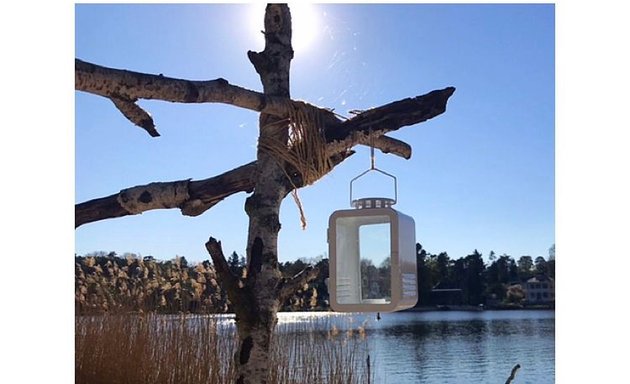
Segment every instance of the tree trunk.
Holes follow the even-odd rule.
[[[266,383],[269,377],[271,362],[270,349],[277,318],[277,313],[281,304],[280,292],[282,277],[278,267],[277,239],[280,228],[279,215],[281,202],[289,191],[286,185],[286,175],[281,166],[272,156],[259,146],[257,156],[257,167],[254,192],[246,201],[245,209],[249,217],[249,227],[247,247],[248,263],[248,273],[245,283],[251,296],[250,307],[245,314],[237,315],[236,324],[240,342],[236,358],[237,384]],[[248,55],[261,79],[265,95],[278,96],[289,98],[289,72],[293,51],[291,45],[291,19],[287,4],[269,4],[266,9],[265,18],[265,49],[259,53],[249,51]],[[288,122],[270,114],[260,113],[259,143],[262,139],[272,137],[285,143],[288,138]]]

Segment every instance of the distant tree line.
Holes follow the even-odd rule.
[[[505,254],[498,256],[492,250],[489,255],[487,264],[483,261],[482,254],[475,250],[470,254],[456,260],[450,259],[447,253],[432,254],[423,249],[421,245],[417,243],[417,269],[419,284],[419,297],[418,306],[430,306],[439,304],[439,298],[435,293],[435,289],[461,289],[462,305],[475,305],[491,303],[520,305],[524,300],[522,284],[535,276],[555,279],[555,244],[549,250],[549,254],[547,260],[542,256],[533,257],[528,255],[521,256],[516,260],[509,255]]]
[[[225,312],[228,308],[226,294],[220,289],[214,269],[207,261],[191,266],[183,256],[167,261],[159,261],[150,256],[142,257],[132,254],[126,254],[120,257],[115,253],[98,252],[84,256],[75,256],[75,307],[77,313],[88,313],[108,311],[155,311],[163,313],[194,312]]]
[[[83,256],[75,255],[75,309],[77,314],[85,314],[118,311],[148,311],[162,313],[227,313],[232,311],[226,292],[222,289],[213,265],[208,261],[190,265],[184,256],[161,262],[150,256],[143,257],[130,253],[119,256],[114,252],[95,252]],[[327,308],[327,290],[323,279],[318,277],[305,286],[287,300],[283,308],[284,311],[323,309]],[[328,274],[327,261],[320,259],[302,260],[281,264],[281,270],[287,276],[293,276],[305,268],[309,263],[317,264],[322,274]],[[228,263],[233,272],[240,274],[246,273],[244,266],[245,260],[234,252],[228,259]]]
[[[75,255],[75,306],[77,315],[113,311],[149,311],[161,313],[223,313],[232,312],[231,304],[217,279],[213,265],[208,260],[190,265],[184,256],[165,261],[159,261],[150,256],[143,257],[129,253],[120,256],[113,252],[96,252],[82,256]],[[435,292],[442,288],[458,290],[461,294],[461,305],[478,305],[490,302],[517,305],[523,302],[524,296],[520,284],[535,276],[555,277],[555,245],[550,248],[548,258],[523,256],[515,260],[507,254],[498,256],[491,251],[486,264],[477,249],[470,254],[455,260],[450,258],[446,252],[431,254],[417,243],[418,306],[433,306],[441,304]],[[286,277],[294,276],[309,265],[315,265],[319,270],[319,275],[286,301],[283,306],[283,311],[328,310],[329,297],[326,281],[329,275],[328,259],[323,256],[281,263],[279,268]],[[362,287],[364,291],[372,290],[375,295],[383,295],[389,285],[390,265],[387,261],[378,267],[362,261],[361,270],[371,285]],[[228,259],[228,264],[233,273],[241,275],[247,273],[244,258],[233,252]]]

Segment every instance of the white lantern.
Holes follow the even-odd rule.
[[[391,208],[396,201],[388,198],[365,198],[352,201],[352,183],[351,185],[351,199],[354,209],[336,211],[330,216],[328,232],[330,277],[329,282],[330,305],[333,310],[343,312],[388,312],[401,310],[413,307],[418,299],[416,259],[415,224],[413,218]]]

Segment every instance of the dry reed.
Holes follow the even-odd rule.
[[[88,384],[111,383],[143,384],[154,383],[208,384],[233,382],[234,374],[233,357],[237,347],[237,339],[232,321],[222,317],[199,315],[109,314],[96,316],[77,316],[75,326],[75,382]],[[367,341],[363,332],[348,332],[331,337],[325,330],[334,326],[321,322],[326,320],[313,320],[295,324],[280,324],[272,349],[272,358],[269,382],[280,384],[316,383],[329,384],[343,383],[347,384],[368,382],[365,362],[368,354]]]

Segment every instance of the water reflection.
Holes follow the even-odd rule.
[[[377,321],[376,314],[344,314],[328,312],[314,313],[279,313],[277,333],[298,334],[304,330],[304,324],[324,338],[333,328],[343,335],[349,330],[363,329],[368,344],[375,382],[380,384],[395,383],[457,384],[504,383],[516,363],[522,365],[513,383],[552,384],[555,379],[555,311],[491,311],[469,312],[446,311],[442,312],[409,312],[381,314],[381,320]],[[225,316],[220,319],[227,328],[233,327],[233,317]]]
[[[513,366],[518,363],[522,366],[517,376],[519,383],[553,383],[555,374],[554,363],[555,348],[554,343],[555,323],[553,311],[505,311],[501,312],[486,311],[482,312],[447,312],[382,314],[382,321],[376,321],[374,315],[356,314],[331,318],[331,322],[341,329],[347,329],[364,323],[372,361],[375,367],[375,383],[472,383],[505,382]]]

